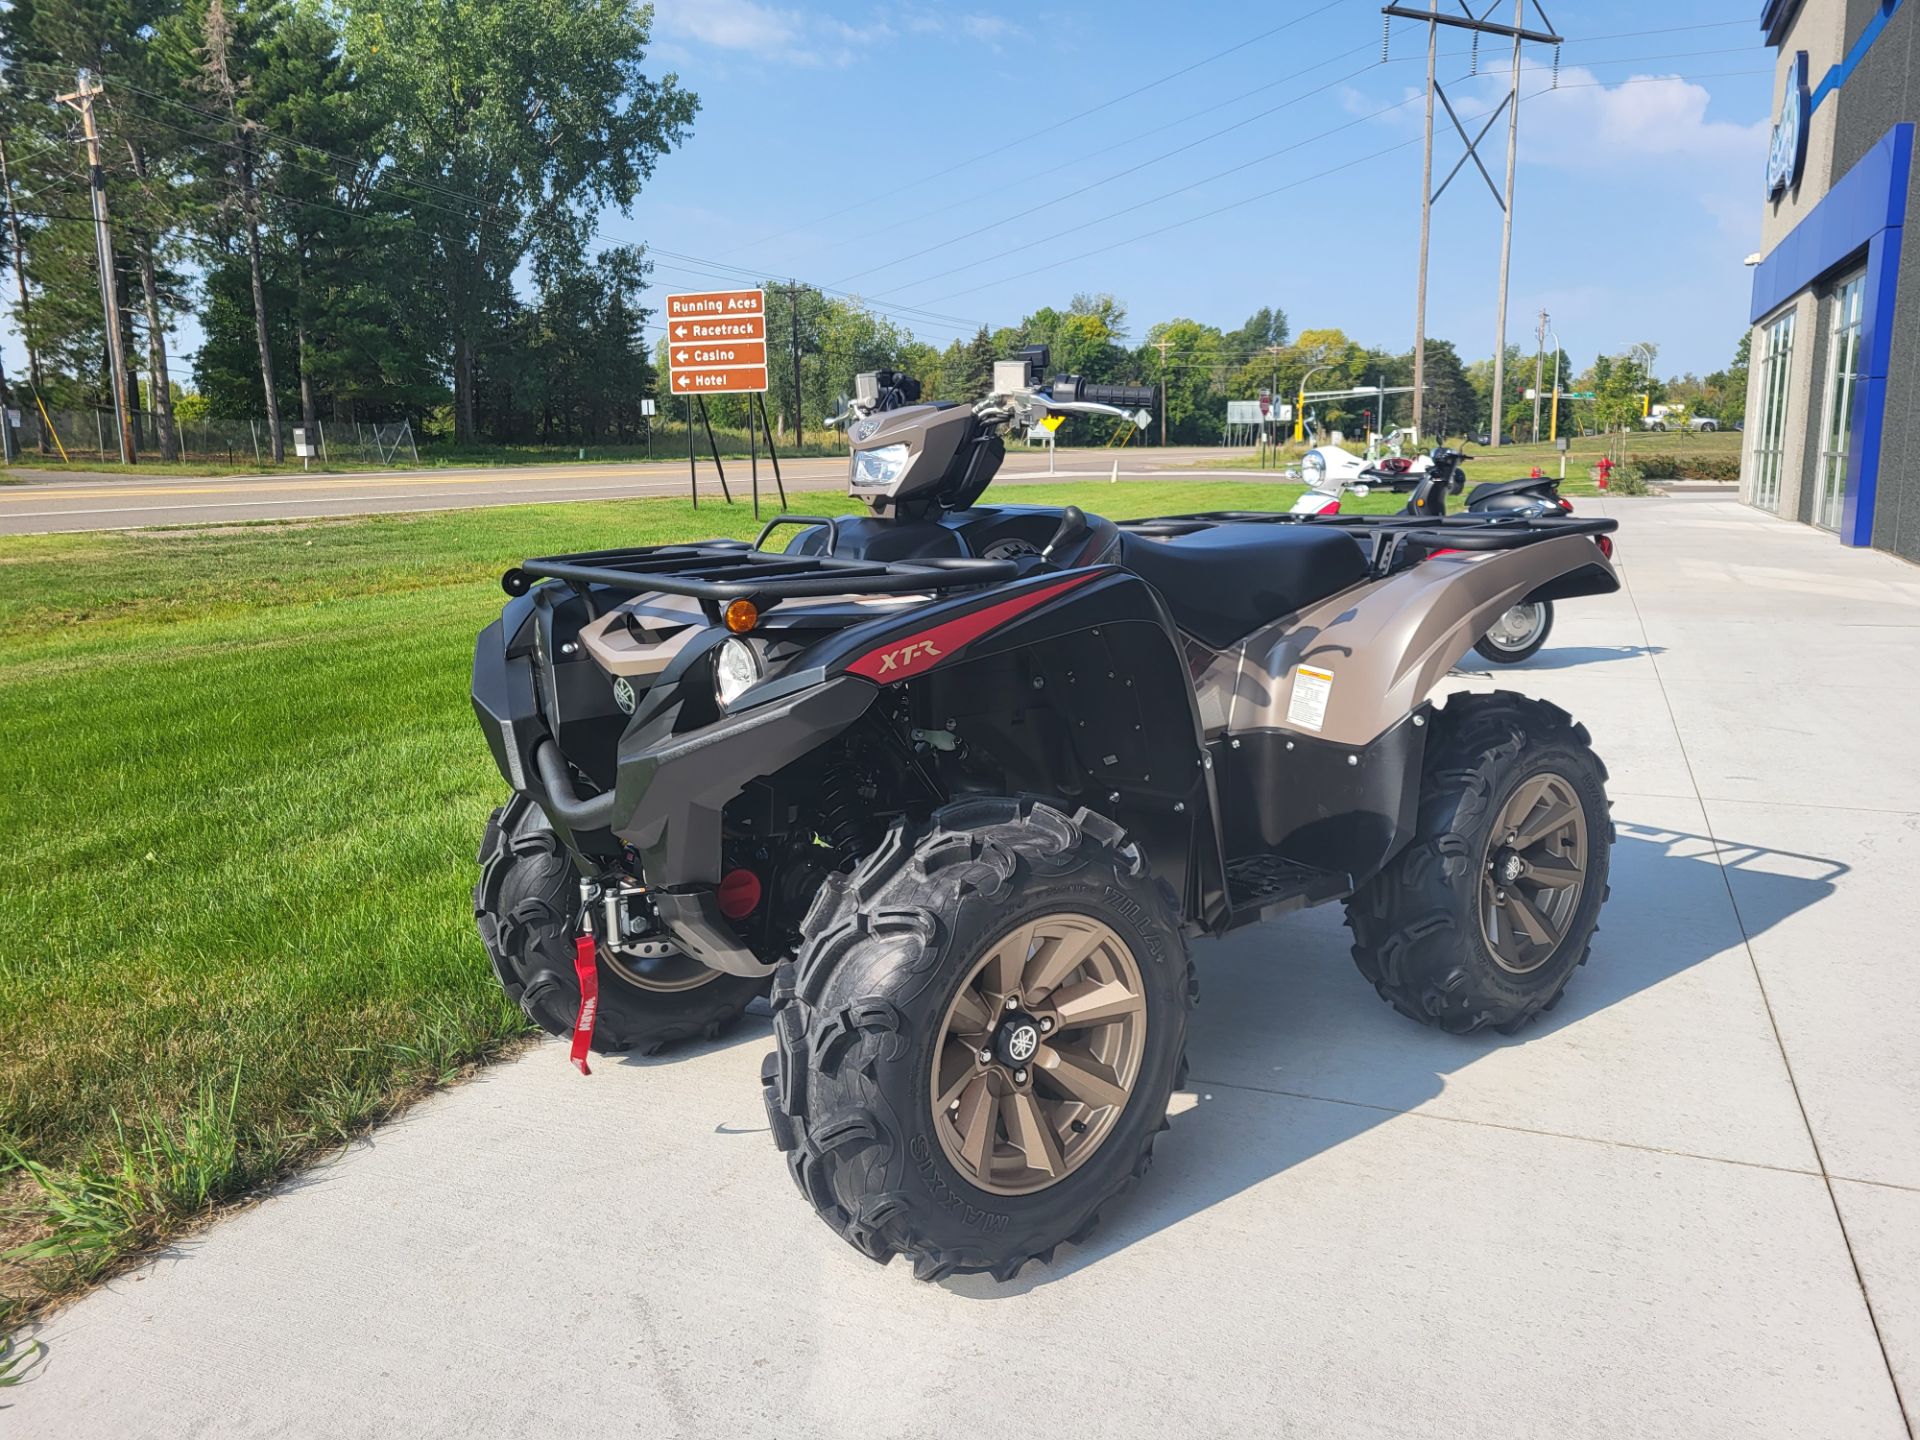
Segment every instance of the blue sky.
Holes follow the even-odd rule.
[[[797,0],[657,0],[652,71],[674,70],[704,104],[687,145],[664,159],[630,216],[606,216],[603,237],[652,246],[657,294],[775,275],[855,292],[935,345],[1085,292],[1111,291],[1127,304],[1134,341],[1155,321],[1184,316],[1232,328],[1262,304],[1284,308],[1296,329],[1339,325],[1360,342],[1402,351],[1412,344],[1425,27],[1396,21],[1385,66],[1377,0],[1285,0],[1260,6],[1174,0],[966,0],[817,5]],[[1744,323],[1751,279],[1741,260],[1758,246],[1772,55],[1760,42],[1757,0],[1542,0],[1566,43],[1554,90],[1550,51],[1529,49],[1525,60],[1508,339],[1528,348],[1541,306],[1577,364],[1640,340],[1656,343],[1662,372],[1709,371],[1728,362]],[[1469,164],[1435,207],[1428,334],[1454,340],[1467,360],[1492,354],[1500,224],[1493,196]],[[1466,35],[1441,32],[1439,72],[1470,130],[1503,94],[1509,53],[1485,43],[1475,79]],[[1436,180],[1463,152],[1442,114],[1436,126]],[[1504,160],[1504,121],[1480,148],[1497,183]],[[198,327],[185,316],[173,348],[190,365]],[[10,328],[3,344],[9,368],[24,367],[22,344]]]
[[[1079,291],[1112,291],[1128,305],[1136,339],[1156,319],[1185,316],[1231,327],[1264,303],[1284,307],[1296,328],[1338,324],[1360,341],[1400,350],[1412,343],[1425,27],[1396,21],[1383,67],[1381,14],[1372,0],[1298,0],[1261,6],[1122,0],[1015,7],[990,0],[821,6],[783,0],[657,0],[655,61],[700,94],[704,107],[688,145],[665,161],[630,219],[610,219],[606,232],[702,261],[657,257],[662,290],[716,284],[703,260],[858,292],[937,344],[979,321],[1000,325]],[[1524,74],[1508,338],[1530,348],[1535,314],[1544,304],[1565,348],[1580,362],[1640,339],[1658,343],[1663,372],[1724,366],[1743,327],[1751,277],[1741,260],[1758,245],[1772,54],[1761,45],[1757,2],[1543,3],[1566,43],[1553,88],[1551,51],[1529,49]],[[1492,352],[1500,226],[1493,196],[1469,164],[1435,207],[1428,333],[1455,340],[1468,359]],[[1485,42],[1474,79],[1467,35],[1441,32],[1439,72],[1469,127],[1503,95],[1510,52]],[[1436,180],[1463,151],[1442,113],[1436,128]],[[1481,149],[1497,183],[1504,160],[1504,120]]]

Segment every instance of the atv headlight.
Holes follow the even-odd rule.
[[[1325,477],[1327,467],[1325,457],[1317,450],[1310,450],[1301,459],[1301,474],[1310,482],[1317,483]]]
[[[850,484],[855,487],[874,488],[889,486],[899,479],[909,460],[909,446],[901,443],[853,452]]]
[[[715,692],[720,707],[725,710],[745,691],[760,680],[764,672],[759,656],[751,644],[739,638],[730,638],[719,647],[715,657]]]

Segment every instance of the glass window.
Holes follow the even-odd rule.
[[[1819,475],[1813,514],[1814,524],[1837,531],[1843,516],[1854,395],[1859,366],[1864,274],[1857,274],[1841,283],[1834,296],[1820,444]]]
[[[1769,511],[1778,511],[1784,452],[1788,394],[1796,314],[1791,309],[1768,324],[1762,333],[1760,422],[1755,448],[1754,477],[1750,503]]]

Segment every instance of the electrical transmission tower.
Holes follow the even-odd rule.
[[[1440,10],[1440,0],[1431,0],[1425,11],[1397,3],[1383,7],[1383,16],[1424,21],[1429,31],[1422,196],[1414,358],[1413,426],[1420,430],[1423,416],[1427,278],[1432,206],[1470,158],[1503,211],[1503,219],[1490,440],[1495,447],[1500,443],[1506,343],[1506,313],[1512,237],[1512,223],[1522,47],[1525,42],[1554,46],[1556,84],[1561,37],[1554,30],[1538,0],[1514,0],[1514,19],[1510,25],[1487,19],[1502,0],[1489,0],[1477,16],[1467,0],[1456,0],[1460,15]],[[1442,26],[1472,32],[1476,68],[1480,35],[1512,40],[1511,78],[1507,96],[1471,137],[1436,77],[1437,32]],[[1467,148],[1436,190],[1432,183],[1433,132],[1436,97]],[[1504,113],[1508,120],[1504,194],[1494,183],[1476,148]],[[1524,24],[1529,2],[1544,29],[1529,29]]]

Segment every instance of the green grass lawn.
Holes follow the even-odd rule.
[[[500,609],[499,573],[527,555],[756,531],[747,508],[647,499],[202,529],[0,538],[0,729],[8,736],[0,819],[11,853],[0,879],[0,1146],[0,1196],[15,1206],[4,1229],[32,1251],[0,1271],[0,1319],[29,1312],[518,1040],[527,1026],[496,989],[471,922],[468,894],[482,821],[504,792],[471,717],[466,692],[474,636]],[[1074,503],[1113,516],[1286,506],[1301,487],[1203,481],[1018,487],[1001,498],[1014,503]]]

